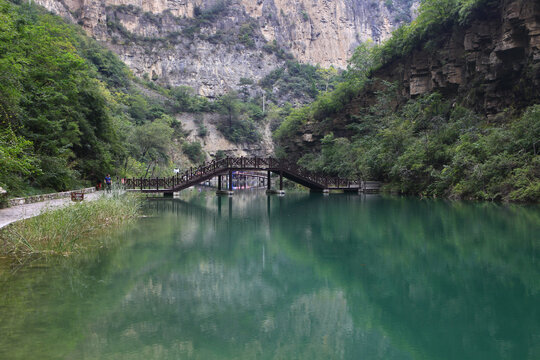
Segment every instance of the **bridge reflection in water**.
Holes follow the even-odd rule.
[[[37,261],[0,281],[0,359],[201,359],[210,360],[244,359],[445,360],[466,359],[483,360],[540,359],[540,243],[540,208],[532,206],[510,206],[493,203],[455,202],[404,197],[341,195],[331,196],[294,192],[285,197],[258,196],[252,191],[239,192],[235,197],[215,197],[212,192],[185,191],[176,199],[151,199],[145,203],[145,216],[91,251]]]
[[[341,190],[348,191],[365,191],[370,189],[377,190],[379,186],[377,182],[371,182],[360,179],[348,179],[317,174],[286,160],[271,158],[248,157],[232,158],[228,157],[222,159],[206,162],[198,167],[189,169],[183,173],[167,178],[139,178],[127,179],[125,183],[126,188],[148,193],[160,193],[171,194],[205,182],[217,177],[218,181],[218,191],[222,189],[224,176],[227,180],[225,184],[229,192],[233,191],[233,185],[234,173],[261,177],[268,190],[272,190],[271,173],[279,175],[279,190],[283,192],[283,177],[304,186],[313,191]],[[256,172],[266,171],[266,179]]]

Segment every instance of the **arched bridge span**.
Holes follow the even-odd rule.
[[[317,174],[286,160],[282,160],[270,157],[266,158],[254,157],[242,157],[236,158],[229,157],[204,163],[197,168],[192,168],[183,173],[167,178],[137,178],[127,179],[125,183],[126,188],[131,189],[138,189],[143,192],[153,193],[168,193],[177,192],[201,183],[217,176],[227,175],[231,176],[233,172],[240,171],[265,171],[275,173],[290,180],[314,190],[322,191],[326,189],[339,190],[360,190],[362,181],[358,180],[353,180],[334,177],[330,177]]]

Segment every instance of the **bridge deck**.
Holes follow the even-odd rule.
[[[125,184],[127,189],[135,189],[147,193],[166,193],[177,192],[208,180],[216,176],[229,174],[240,171],[269,171],[314,190],[348,190],[361,189],[363,182],[359,180],[355,180],[319,175],[286,160],[280,160],[273,158],[248,158],[242,157],[240,158],[226,158],[205,163],[196,168],[192,168],[184,173],[169,178],[137,179],[127,179]]]

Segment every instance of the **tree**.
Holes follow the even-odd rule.
[[[163,117],[154,121],[135,128],[131,140],[139,151],[138,156],[137,155],[139,161],[147,163],[147,167],[145,173],[145,178],[147,175],[151,166],[155,167],[159,162],[163,163],[168,161],[168,153],[170,149],[171,138],[174,131],[171,127],[167,117]]]
[[[197,141],[190,142],[186,141],[182,146],[182,150],[187,157],[189,158],[192,163],[197,164],[204,162],[206,159],[206,157],[201,144]]]
[[[239,115],[240,106],[240,102],[238,98],[238,94],[234,91],[230,91],[219,98],[218,103],[219,108],[219,112],[227,117],[228,121],[229,128],[232,129],[233,121],[237,120]]]
[[[7,127],[0,129],[0,183],[8,188],[9,191],[13,183],[17,181],[16,177],[26,176],[34,174],[38,174],[40,170],[37,165],[35,156],[32,153],[32,143],[24,138],[17,136],[11,128],[11,126],[7,126]]]
[[[321,76],[325,83],[325,92],[329,91],[328,90],[329,84],[331,80],[335,78],[338,74],[338,70],[336,69],[332,66],[328,67],[330,68],[318,68],[317,70],[317,74]]]
[[[355,50],[351,58],[349,59],[348,64],[346,76],[347,80],[348,80],[354,83],[362,83],[366,80],[368,75],[370,71],[373,67],[375,63],[375,53],[374,51],[375,47],[372,41],[370,40],[359,45]]]

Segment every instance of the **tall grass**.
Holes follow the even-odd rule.
[[[16,222],[0,231],[0,254],[21,258],[25,256],[39,254],[54,254],[66,256],[100,244],[98,240],[100,234],[109,229],[134,220],[139,216],[142,200],[137,196],[130,194],[122,196],[104,196],[94,201],[84,201],[55,210],[47,211],[36,217]]]

